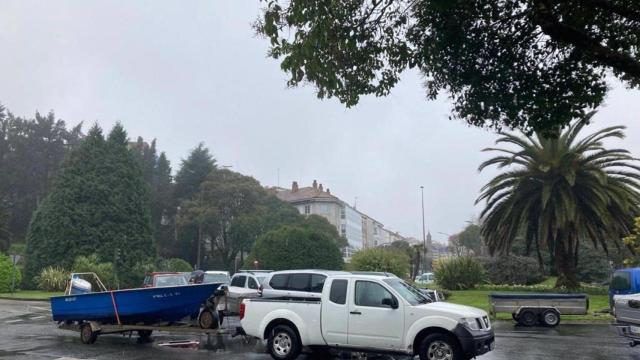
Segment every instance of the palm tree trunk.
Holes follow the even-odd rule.
[[[560,238],[555,238],[555,247],[554,251],[555,255],[555,265],[558,278],[555,287],[564,287],[572,289],[578,287],[578,283],[576,275],[576,270],[573,250],[570,245],[570,237],[564,237],[565,242]]]
[[[539,268],[540,271],[544,276],[545,272],[544,265],[544,261],[537,238],[536,237],[535,244],[536,250]]]

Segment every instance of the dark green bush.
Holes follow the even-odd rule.
[[[14,270],[12,261],[10,257],[0,253],[0,292],[7,292],[11,291],[12,279],[14,275]],[[14,289],[18,288],[22,278],[20,269],[17,266],[15,269],[15,285]]]
[[[343,259],[335,240],[326,232],[299,226],[289,226],[285,225],[264,234],[257,239],[250,255],[245,262],[245,266],[252,267],[254,259],[258,261],[261,268],[274,270],[295,269],[314,268],[319,269],[338,270],[343,268]]]
[[[175,272],[189,272],[193,271],[192,265],[188,262],[180,258],[172,258],[160,260],[160,271]]]
[[[504,284],[527,285],[537,284],[545,279],[539,268],[538,262],[534,258],[514,255],[507,256],[484,257],[478,259],[486,271],[486,281],[492,284]]]
[[[454,290],[464,290],[473,288],[484,280],[484,275],[485,271],[482,265],[476,260],[469,256],[462,256],[445,259],[441,259],[435,271],[436,282],[445,289]]]
[[[406,278],[409,274],[409,269],[410,259],[406,252],[402,250],[377,248],[371,248],[356,252],[352,257],[351,261],[348,265],[348,270],[359,271],[364,271],[387,272],[392,273],[401,278]]]

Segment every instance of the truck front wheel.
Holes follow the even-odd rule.
[[[291,360],[297,358],[301,351],[301,343],[295,331],[290,326],[284,325],[277,325],[271,332],[268,339],[268,350],[273,359],[278,360]]]
[[[420,360],[463,360],[464,358],[463,352],[457,341],[450,335],[439,333],[435,333],[427,336],[422,340],[419,351]]]

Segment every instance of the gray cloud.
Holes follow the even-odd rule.
[[[286,89],[285,78],[276,61],[266,58],[266,42],[254,36],[250,25],[259,13],[257,1],[220,0],[212,1],[43,1],[3,0],[0,13],[0,82],[0,102],[19,115],[32,115],[35,110],[43,112],[54,109],[59,117],[71,123],[97,121],[106,129],[119,120],[125,125],[131,137],[157,138],[160,149],[167,152],[175,169],[189,150],[202,140],[208,145],[220,163],[254,176],[265,185],[275,185],[279,168],[281,185],[288,187],[293,179],[304,185],[316,179],[351,204],[358,198],[358,208],[405,235],[421,237],[419,185],[425,185],[426,221],[436,240],[445,240],[438,232],[451,233],[458,231],[480,210],[473,205],[479,189],[495,172],[477,173],[477,165],[488,156],[478,151],[495,141],[495,134],[447,119],[449,106],[445,97],[436,101],[426,102],[419,74],[408,71],[391,96],[382,99],[366,98],[354,109],[346,109],[334,100],[318,101],[312,88]],[[594,127],[623,123],[628,126],[628,138],[621,144],[640,155],[640,126],[636,118],[640,109],[638,93],[615,84],[605,106],[598,115]]]

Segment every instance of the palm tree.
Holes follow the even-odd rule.
[[[518,136],[510,133],[502,133],[496,144],[508,144],[512,148],[489,148],[483,150],[501,153],[479,165],[480,171],[491,165],[509,169],[494,178],[483,187],[476,203],[486,200],[486,206],[482,213],[482,233],[491,253],[508,253],[515,237],[524,233],[529,245],[533,244],[539,248],[548,248],[558,275],[556,286],[577,287],[576,268],[578,261],[578,250],[580,241],[591,241],[596,249],[599,245],[606,252],[613,238],[617,247],[619,238],[629,233],[633,223],[633,217],[640,213],[640,168],[626,149],[606,149],[602,142],[608,138],[624,138],[623,126],[609,127],[583,137],[578,136],[592,116],[593,112],[584,119],[573,123],[564,131],[558,131],[551,137],[545,137],[540,134]]]

